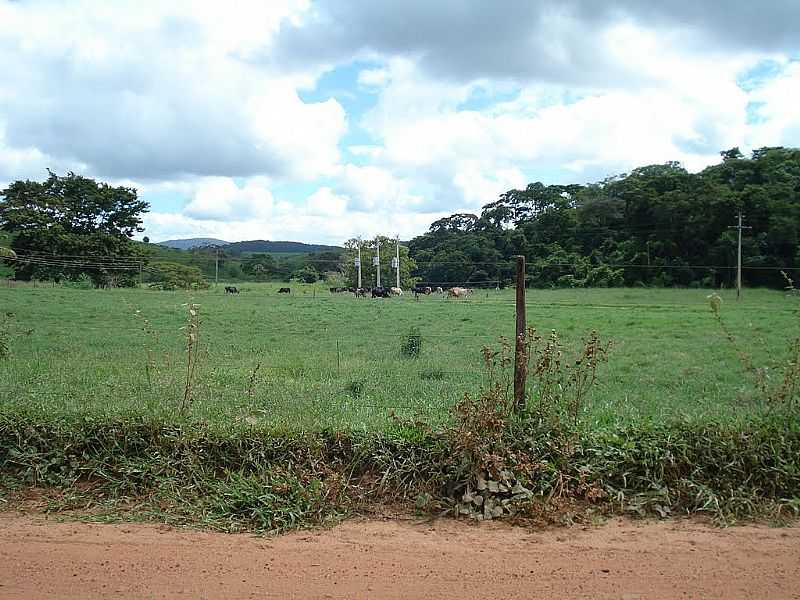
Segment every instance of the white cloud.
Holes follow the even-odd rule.
[[[751,128],[748,136],[749,146],[754,147],[777,145],[800,146],[800,113],[797,109],[798,99],[800,95],[800,63],[795,62],[788,65],[780,76],[767,82],[763,87],[757,89],[752,93],[750,98],[752,102],[757,103],[756,113],[758,118]]]
[[[380,87],[385,85],[389,78],[389,71],[384,68],[378,68],[376,69],[367,69],[359,72],[357,80],[360,85],[371,87]]]
[[[284,74],[249,61],[247,57],[268,46],[279,25],[307,3],[257,1],[237,3],[235,9],[212,2],[151,3],[146,10],[141,5],[84,0],[65,4],[52,2],[0,3],[0,64],[4,64],[0,87],[0,125],[5,129],[5,145],[17,153],[33,147],[50,162],[85,164],[88,172],[104,178],[169,179],[194,175],[245,176],[262,174],[311,178],[332,172],[339,161],[338,141],[347,128],[344,110],[334,99],[319,103],[303,103],[295,89],[315,75],[311,73]]]
[[[353,199],[352,205],[355,209],[368,210],[385,210],[390,209],[399,211],[408,210],[421,204],[423,198],[410,192],[410,182],[396,177],[387,169],[374,166],[362,166],[347,164],[340,175],[340,188]]]
[[[344,215],[347,209],[348,199],[343,196],[335,194],[329,187],[322,187],[311,195],[307,201],[307,212],[312,215],[316,215],[336,217],[340,217]]]
[[[262,178],[254,178],[246,182],[245,186],[239,187],[231,178],[221,177],[204,178],[197,183],[192,198],[184,210],[185,216],[198,220],[238,220],[249,217],[260,218],[268,217],[272,214],[273,204],[273,197],[267,186],[268,182]]]

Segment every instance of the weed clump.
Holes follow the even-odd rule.
[[[347,384],[346,388],[346,392],[354,399],[358,399],[362,398],[366,390],[366,383],[362,380],[352,380]]]
[[[180,413],[184,414],[193,401],[195,374],[197,364],[198,356],[197,346],[199,338],[200,325],[199,316],[199,305],[193,303],[189,303],[185,305],[187,309],[187,318],[186,325],[182,328],[185,336],[186,366],[186,374],[183,397],[180,406]]]
[[[420,356],[422,348],[422,337],[418,327],[412,327],[403,340],[401,347],[401,355],[408,358],[417,358]]]
[[[443,381],[446,377],[446,373],[443,369],[439,368],[431,368],[420,371],[419,376],[420,379],[426,381]]]

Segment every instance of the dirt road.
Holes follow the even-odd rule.
[[[736,598],[800,599],[800,528],[736,527],[723,530],[685,521],[637,523],[622,520],[587,529],[577,527],[536,531],[495,524],[470,525],[448,521],[352,521],[329,530],[295,533],[275,538],[195,532],[153,525],[59,523],[50,518],[0,513],[0,598],[225,598],[372,599],[415,598],[457,599],[472,598],[607,598],[611,599]]]

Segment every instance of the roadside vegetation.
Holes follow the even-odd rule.
[[[291,296],[277,296],[275,286],[250,284],[238,297],[225,296],[220,288],[191,292],[26,288],[0,289],[7,325],[23,335],[8,336],[9,357],[0,361],[0,495],[12,504],[17,489],[46,488],[51,510],[71,509],[95,519],[137,518],[223,529],[273,531],[325,522],[356,511],[372,511],[389,501],[417,511],[475,519],[510,518],[564,523],[615,513],[665,516],[699,511],[727,523],[743,518],[791,519],[800,507],[800,427],[796,402],[770,403],[720,329],[704,290],[556,290],[529,293],[530,357],[528,410],[514,411],[509,400],[513,322],[512,292],[490,291],[459,302],[438,297],[361,300],[309,286],[293,288]],[[751,360],[777,380],[793,357],[785,351],[797,334],[796,299],[778,291],[750,290],[738,304],[731,293],[722,293],[721,318],[746,344]]]

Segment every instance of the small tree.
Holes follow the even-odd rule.
[[[320,278],[318,271],[314,267],[310,266],[306,266],[294,272],[293,276],[291,277],[305,283],[313,283],[317,282]]]

